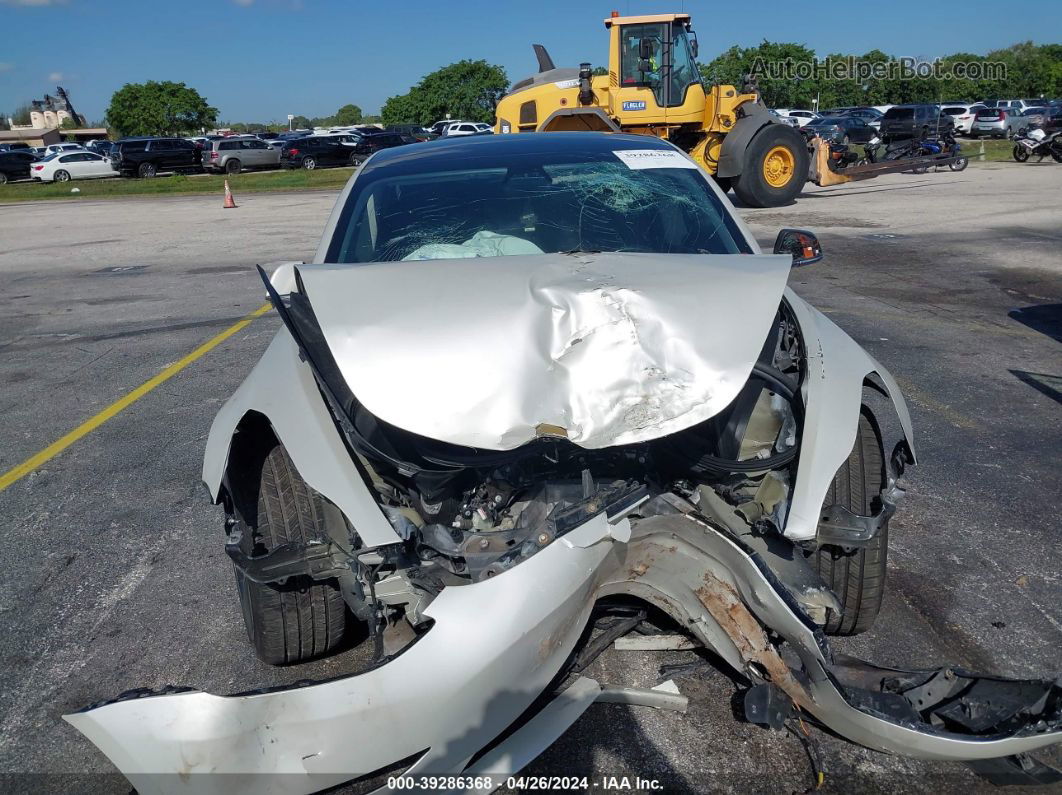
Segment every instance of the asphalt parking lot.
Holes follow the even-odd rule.
[[[794,207],[740,211],[766,248],[783,225],[815,230],[827,256],[821,263],[793,272],[791,286],[834,319],[897,376],[911,406],[921,464],[909,472],[907,500],[892,525],[888,594],[872,633],[833,645],[879,664],[901,667],[952,662],[972,670],[1017,677],[1062,670],[1062,580],[1057,552],[1062,438],[1062,216],[1057,203],[1062,166],[981,164],[959,174],[897,175],[826,189],[810,188]],[[251,368],[279,325],[274,313],[262,315],[0,494],[4,550],[0,581],[0,780],[5,791],[129,792],[128,783],[59,715],[135,687],[187,685],[219,693],[342,675],[358,650],[318,663],[279,670],[257,661],[245,636],[222,538],[220,511],[209,505],[199,483],[202,448],[213,415]],[[18,465],[261,306],[264,300],[254,264],[311,258],[336,192],[240,196],[238,210],[222,210],[220,196],[0,205],[0,473]],[[669,792],[803,791],[811,782],[806,752],[794,738],[738,722],[731,705],[736,685],[720,671],[708,667],[676,680],[692,702],[686,715],[615,705],[595,705],[531,770],[569,775],[626,775],[659,780]],[[825,768],[825,791],[927,792],[990,789],[964,766],[887,757],[812,731]],[[608,684],[654,685],[660,663],[692,661],[692,654],[609,651],[590,673]]]

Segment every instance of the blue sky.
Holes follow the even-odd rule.
[[[402,2],[341,0],[0,0],[0,112],[10,113],[18,105],[64,85],[79,112],[94,120],[102,118],[112,92],[125,83],[151,79],[184,82],[198,89],[219,111],[223,121],[268,121],[285,119],[288,113],[312,116],[328,115],[350,101],[373,113],[388,96],[403,92],[430,70],[463,58],[484,59],[503,66],[513,81],[535,71],[531,42],[546,44],[558,66],[574,66],[584,59],[602,65],[608,53],[603,20],[613,8],[625,13],[691,12],[705,61],[733,44],[751,46],[763,39],[803,42],[821,55],[834,51],[862,53],[876,46],[896,56],[932,57],[959,51],[984,52],[1020,41],[1062,42],[1062,17],[1057,0],[1024,0],[1019,13],[1010,13],[996,0],[967,0],[954,7],[919,0],[891,0],[873,5],[854,3],[828,5],[768,0],[739,3],[697,0],[587,2],[583,0],[406,0]]]

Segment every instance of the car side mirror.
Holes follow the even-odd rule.
[[[792,267],[799,267],[817,262],[822,259],[822,249],[816,235],[810,231],[786,228],[779,232],[774,244],[773,254],[790,254],[792,258]]]

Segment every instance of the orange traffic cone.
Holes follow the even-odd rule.
[[[234,200],[227,180],[224,181],[224,201],[223,208],[227,209],[232,208],[238,208]]]

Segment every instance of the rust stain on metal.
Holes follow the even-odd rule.
[[[761,625],[744,604],[730,585],[706,572],[703,586],[694,593],[712,617],[733,641],[738,652],[746,663],[756,663],[766,674],[769,681],[776,685],[791,698],[796,705],[804,709],[811,709],[812,698],[773,647]]]

